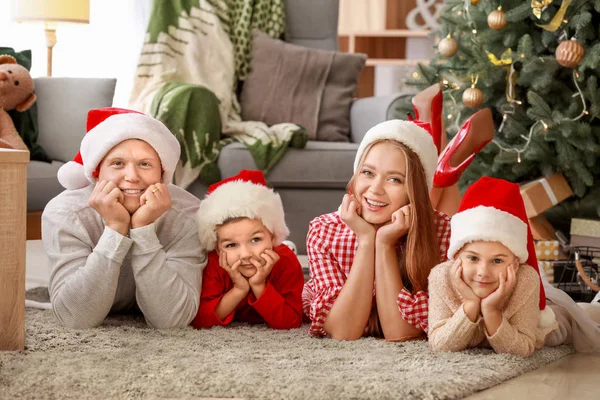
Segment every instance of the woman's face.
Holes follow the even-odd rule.
[[[372,146],[368,152],[354,182],[354,194],[361,207],[361,216],[368,222],[377,226],[383,225],[391,220],[391,214],[408,203],[407,189],[405,184],[407,169],[404,153],[400,148],[388,141],[383,141]]]
[[[496,290],[499,286],[499,276],[502,272],[506,280],[507,269],[509,265],[517,260],[516,256],[505,246],[498,242],[477,241],[465,245],[458,255],[461,258],[463,271],[462,276],[463,281],[469,286],[478,297],[483,299]]]
[[[160,159],[156,151],[146,141],[135,139],[130,139],[122,142],[111,149],[100,163],[98,181],[106,180],[112,182],[120,189],[124,196],[123,205],[131,215],[140,207],[140,197],[150,185],[161,182],[162,174],[162,169]]]

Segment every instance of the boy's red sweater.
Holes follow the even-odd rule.
[[[257,300],[251,289],[245,299],[240,302],[234,311],[223,320],[217,316],[215,310],[222,297],[234,286],[227,272],[219,266],[219,258],[216,251],[209,252],[208,262],[204,270],[199,310],[191,325],[196,328],[208,328],[219,325],[227,325],[233,321],[245,322],[253,324],[265,323],[270,327],[276,329],[287,329],[300,327],[302,320],[302,303],[301,298],[304,281],[302,269],[297,257],[287,246],[282,244],[272,249],[280,256],[280,260],[276,263],[266,281],[266,287],[261,295]]]

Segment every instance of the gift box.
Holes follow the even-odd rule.
[[[529,223],[532,233],[534,240],[556,240],[556,231],[550,223],[543,215],[540,215],[529,219]]]
[[[557,173],[548,178],[541,178],[525,184],[521,185],[521,194],[523,198],[526,210],[527,217],[531,218],[539,215],[572,195],[574,195],[568,183],[562,174]]]
[[[539,261],[565,260],[569,258],[560,246],[559,242],[555,240],[550,241],[536,241],[535,244],[536,256]]]
[[[549,283],[554,285],[554,265],[553,261],[538,261],[538,268],[540,272],[541,273],[545,274],[546,277]]]
[[[580,247],[583,246],[600,247],[600,220],[595,220],[581,219],[573,218],[571,222],[570,232],[571,236],[571,245]]]

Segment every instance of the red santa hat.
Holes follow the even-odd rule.
[[[389,120],[372,127],[365,135],[362,140],[357,151],[354,164],[354,173],[359,167],[360,160],[364,152],[371,143],[381,140],[394,140],[403,144],[416,153],[420,160],[425,173],[429,190],[431,190],[433,183],[433,179],[437,165],[438,156],[436,147],[431,136],[431,128],[430,124],[419,121]]]
[[[458,212],[451,218],[451,230],[450,245],[448,251],[448,258],[453,261],[455,256],[465,245],[474,241],[492,241],[501,243],[514,253],[521,263],[525,263],[534,268],[539,275],[538,264],[535,251],[533,238],[526,214],[525,208],[519,185],[504,180],[487,177],[483,177],[468,188],[461,202]],[[542,312],[539,323],[540,327],[549,327],[555,322],[555,316],[551,309],[546,306],[546,298],[543,284],[540,278],[540,292],[539,307]]]
[[[286,226],[283,207],[280,196],[267,186],[263,173],[257,170],[243,170],[237,175],[223,180],[209,187],[205,198],[201,203],[197,215],[198,228],[201,245],[208,251],[215,250],[217,240],[216,227],[222,224],[229,219],[244,217],[252,219],[260,219],[265,226],[274,236],[274,246],[280,245],[289,235],[289,230]]]
[[[159,156],[163,171],[162,182],[166,184],[170,183],[180,157],[180,146],[178,141],[175,137],[163,123],[147,115],[131,110],[110,107],[90,110],[87,117],[86,134],[82,140],[79,152],[72,161],[68,162],[59,169],[57,176],[59,181],[64,188],[73,190],[83,188],[96,181],[94,173],[105,156],[113,147],[128,139],[140,139],[152,146]]]

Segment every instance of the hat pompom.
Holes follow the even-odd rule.
[[[57,177],[60,184],[67,189],[72,190],[80,189],[85,187],[89,185],[90,183],[85,174],[83,165],[79,163],[73,161],[69,161],[58,170]]]
[[[555,314],[551,308],[546,305],[544,309],[542,309],[540,315],[538,323],[538,327],[541,328],[547,328],[552,327],[556,320]]]

